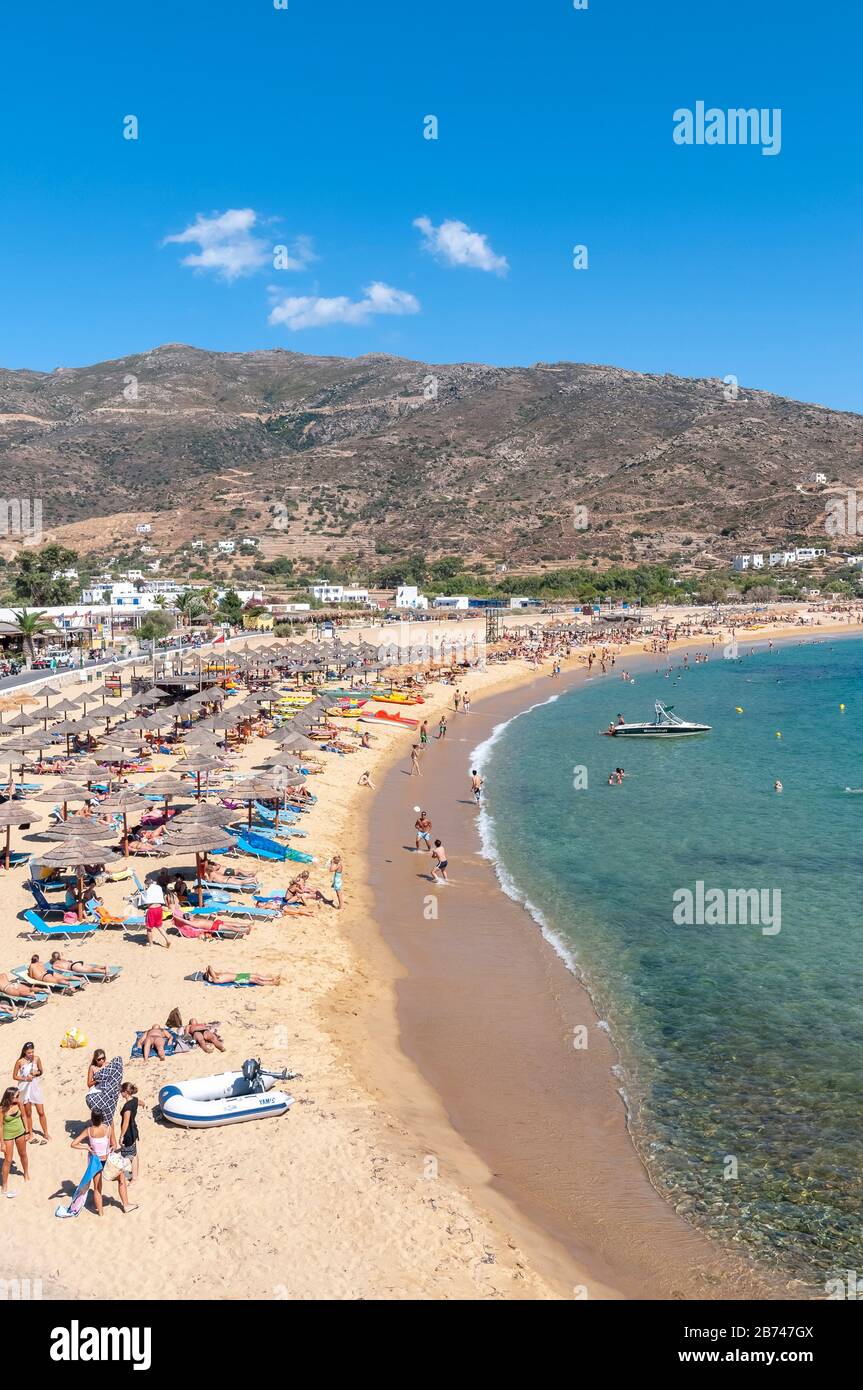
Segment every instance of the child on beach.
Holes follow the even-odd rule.
[[[332,874],[331,886],[332,890],[335,895],[337,910],[341,910],[343,906],[342,896],[343,874],[343,862],[340,855],[336,854],[331,859],[328,867]]]

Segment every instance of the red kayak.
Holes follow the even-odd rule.
[[[372,713],[364,713],[360,717],[363,722],[383,722],[413,729],[418,728],[419,720],[407,718],[399,714],[390,712],[386,710],[378,710]]]

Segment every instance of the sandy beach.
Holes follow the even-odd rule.
[[[42,1060],[51,1143],[30,1146],[31,1183],[13,1173],[14,1200],[0,1202],[4,1278],[42,1280],[44,1295],[87,1298],[454,1299],[770,1297],[771,1284],[733,1261],[674,1214],[650,1186],[629,1138],[613,1075],[614,1046],[596,1024],[589,998],[523,911],[500,893],[489,864],[478,856],[473,806],[466,801],[468,754],[494,724],[550,693],[548,674],[518,660],[464,677],[475,703],[469,716],[451,714],[448,738],[424,756],[422,778],[406,777],[411,736],[402,729],[381,729],[371,751],[321,757],[325,772],[309,781],[319,800],[303,820],[315,883],[327,891],[326,861],[337,850],[345,859],[345,910],[319,905],[312,916],[256,924],[248,940],[204,943],[173,938],[170,952],[105,930],[78,948],[84,959],[123,965],[118,981],[52,1000],[43,1009],[0,1030],[0,1063],[8,1079],[23,1043],[32,1039]],[[83,1163],[68,1145],[84,1119],[87,1063],[95,1046],[124,1058],[126,1078],[139,1086],[141,1175],[131,1190],[139,1210],[126,1215],[110,1200],[101,1220],[88,1208],[76,1221],[55,1221],[54,1210],[78,1181]],[[158,1090],[165,1082],[236,1067],[251,1055],[301,1074],[288,1087],[296,1103],[280,1120],[202,1131],[173,1128],[153,1116]],[[453,883],[436,922],[423,919],[421,902],[433,891],[410,849],[411,806],[446,798]],[[135,1030],[164,1020],[172,1008],[218,1022],[227,1047],[223,1058],[192,1052],[163,1061],[128,1060]],[[0,969],[12,969],[41,948],[24,939],[20,912],[32,904],[19,870],[2,874]],[[279,988],[212,989],[189,978],[209,961],[220,969],[281,973]],[[824,637],[847,629],[840,621],[817,628],[761,629],[751,637]],[[236,770],[253,768],[274,746],[255,738],[236,758]],[[453,689],[436,685],[421,713],[433,726]],[[123,913],[130,884],[101,889],[107,907]],[[58,1045],[71,1025],[83,1030],[89,1045],[75,1052]],[[589,1027],[591,1046],[577,1055],[568,1041],[577,1022]],[[262,865],[257,876],[264,887],[284,888],[284,870]],[[179,858],[136,863],[137,871],[190,864]],[[562,680],[578,680],[578,656],[569,661]],[[371,772],[377,791],[356,785],[363,770]],[[14,831],[13,848],[36,844]]]

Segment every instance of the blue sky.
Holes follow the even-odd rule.
[[[589,0],[585,11],[566,0],[290,0],[284,12],[267,0],[147,0],[146,5],[42,0],[4,12],[4,78],[0,91],[0,366],[48,369],[109,359],[174,340],[232,352],[278,346],[320,355],[388,352],[425,360],[520,364],[567,359],[694,376],[736,376],[742,384],[853,411],[863,407],[860,268],[861,192],[859,66],[863,21],[850,0],[738,0],[715,7],[688,0]],[[767,157],[758,146],[675,145],[672,114],[701,100],[714,107],[781,108],[781,154]],[[286,245],[292,269],[273,268],[273,246]],[[572,269],[572,247],[588,247],[588,270]],[[203,241],[172,241],[204,218]],[[438,140],[423,139],[423,117],[438,117]],[[138,140],[122,138],[126,115],[138,117]]]

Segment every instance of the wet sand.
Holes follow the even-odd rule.
[[[476,811],[469,793],[469,754],[501,721],[584,680],[583,670],[552,680],[546,674],[530,684],[476,701],[469,716],[451,714],[448,738],[432,742],[419,777],[408,777],[403,763],[390,769],[371,810],[371,839],[381,848],[370,866],[377,921],[405,973],[396,983],[400,1046],[439,1095],[452,1126],[489,1168],[493,1186],[535,1227],[558,1241],[589,1276],[585,1296],[649,1299],[777,1297],[789,1292],[688,1225],[653,1188],[632,1143],[612,1067],[619,1061],[612,1040],[599,1025],[589,994],[544,938],[531,916],[501,891],[491,864],[481,856]],[[449,852],[450,887],[430,882],[430,855],[413,852],[413,806],[422,803]],[[587,1048],[575,1049],[572,1031],[581,1024],[587,1028]],[[628,660],[629,667],[650,662],[650,657]]]

